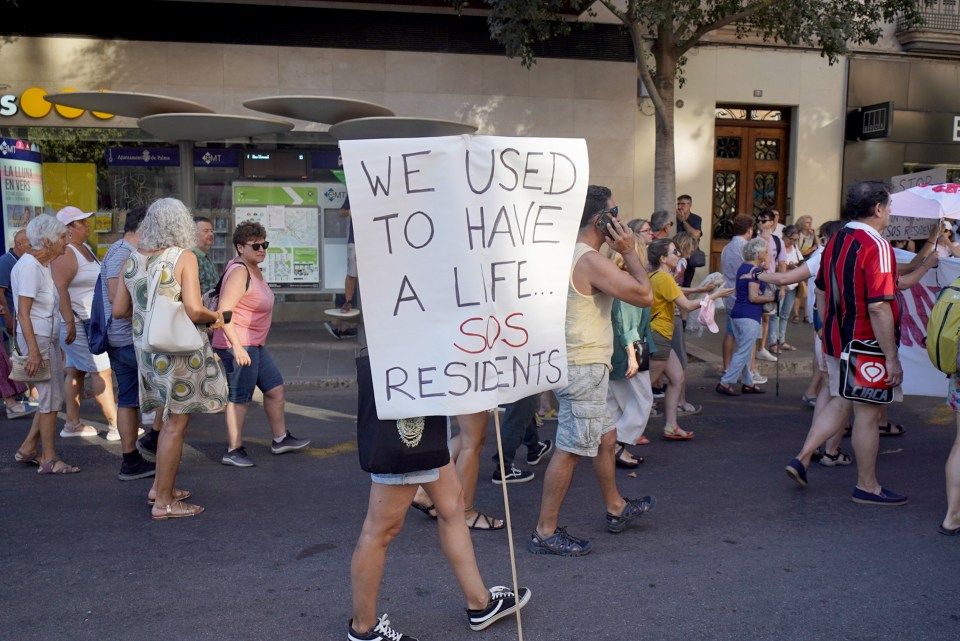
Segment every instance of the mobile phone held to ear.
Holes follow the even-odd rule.
[[[609,236],[609,232],[606,225],[613,223],[613,218],[609,211],[603,211],[597,220],[596,225],[599,230],[605,235],[603,236]]]

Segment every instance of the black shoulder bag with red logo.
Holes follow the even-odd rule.
[[[855,401],[883,404],[892,402],[894,395],[893,389],[884,383],[887,377],[886,358],[877,341],[868,341],[854,340],[846,345],[840,356],[840,393],[845,398]]]

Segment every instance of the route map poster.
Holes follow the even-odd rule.
[[[301,183],[279,183],[234,183],[235,224],[250,220],[260,223],[266,230],[269,243],[265,260],[261,265],[266,281],[272,286],[281,287],[301,287],[320,288],[318,201],[318,186]]]

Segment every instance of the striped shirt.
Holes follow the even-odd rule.
[[[901,307],[896,283],[898,278],[896,261],[892,247],[875,229],[863,223],[855,221],[849,223],[831,238],[823,251],[821,266],[816,278],[816,286],[825,292],[826,310],[824,321],[824,351],[831,356],[839,357],[844,347],[853,340],[872,340],[876,338],[872,326],[868,307],[871,303],[888,301],[892,308],[896,342],[899,346]]]

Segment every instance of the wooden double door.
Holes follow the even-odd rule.
[[[717,120],[715,131],[715,151],[713,172],[712,235],[709,267],[711,271],[720,271],[720,252],[732,236],[732,219],[741,212],[754,216],[768,207],[776,207],[786,215],[789,127],[789,122],[762,122]]]

